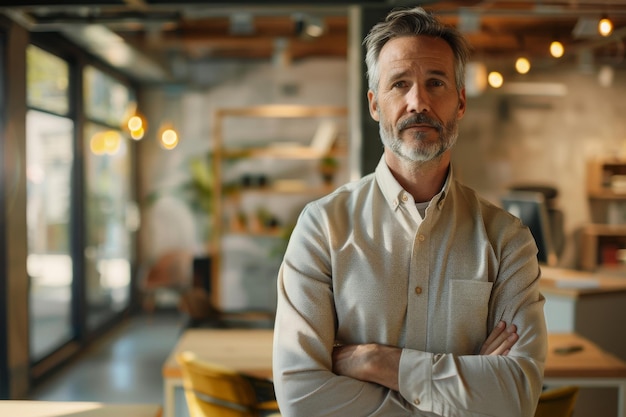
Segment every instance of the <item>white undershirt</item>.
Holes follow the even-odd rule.
[[[426,201],[426,202],[415,203],[416,205],[416,207],[423,220],[424,218],[426,209],[430,203],[430,201]]]

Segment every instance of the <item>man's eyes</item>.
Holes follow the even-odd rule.
[[[428,80],[426,84],[427,87],[441,87],[445,85],[445,84],[442,80],[436,79],[431,79],[433,80]],[[392,84],[392,89],[399,88],[407,88],[409,85],[409,83],[405,81],[397,81]]]

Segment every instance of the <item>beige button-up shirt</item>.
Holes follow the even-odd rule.
[[[278,299],[273,358],[275,388],[282,415],[286,417],[433,416],[492,416],[499,417],[532,416],[541,390],[547,339],[543,310],[544,300],[538,289],[540,271],[536,256],[537,248],[530,232],[512,215],[477,196],[475,192],[454,180],[451,170],[443,190],[431,200],[423,220],[411,195],[401,188],[382,159],[374,173],[340,188],[331,194],[307,205],[301,214],[290,240],[278,278]],[[374,384],[332,373],[332,349],[335,342],[349,344],[374,342],[403,348],[399,372],[399,392]],[[516,324],[520,338],[507,356],[478,356],[481,345],[499,320]]]

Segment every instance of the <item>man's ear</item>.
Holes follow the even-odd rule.
[[[368,90],[367,97],[368,97],[369,107],[369,111],[372,118],[376,121],[380,121],[379,118],[377,101],[375,95],[375,94],[372,90]]]
[[[459,101],[457,113],[457,118],[458,120],[462,118],[463,117],[466,110],[466,92],[464,87],[460,92],[459,97]]]

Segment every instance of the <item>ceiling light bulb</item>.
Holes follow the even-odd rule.
[[[553,57],[558,58],[562,57],[564,53],[564,48],[561,42],[557,41],[553,41],[550,46],[550,52]]]
[[[604,17],[599,21],[598,26],[598,30],[601,35],[605,37],[609,36],[612,33],[613,29],[613,25],[611,21],[608,17]]]
[[[530,61],[526,58],[524,57],[520,57],[516,60],[515,67],[517,72],[521,74],[524,74],[528,73],[531,67]]]
[[[488,82],[491,87],[496,88],[500,88],[503,84],[503,75],[498,72],[494,71],[489,73],[488,78]]]
[[[133,131],[138,130],[142,128],[143,122],[141,118],[136,115],[131,117],[128,121],[127,125],[130,131]]]
[[[166,128],[161,134],[161,139],[160,137],[161,144],[165,149],[170,150],[175,148],[178,144],[179,140],[178,135],[175,130],[171,128]]]

